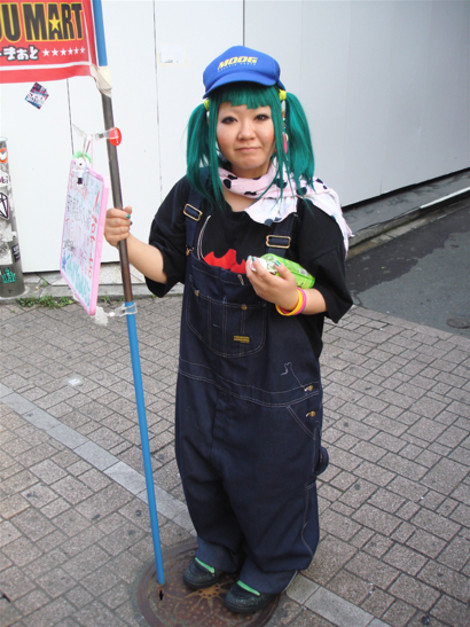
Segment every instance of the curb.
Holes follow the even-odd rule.
[[[405,225],[423,220],[430,221],[433,219],[438,219],[460,208],[457,204],[470,197],[470,188],[468,188],[456,193],[414,208],[389,220],[385,220],[371,225],[361,229],[355,233],[350,242],[350,250],[361,244],[385,234],[397,228]],[[345,215],[348,219],[348,213],[346,209]],[[447,210],[442,214],[443,208]],[[354,212],[354,208],[349,211]]]

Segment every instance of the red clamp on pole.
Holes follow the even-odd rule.
[[[122,135],[120,129],[116,127],[109,129],[108,134],[108,140],[113,146],[117,146],[120,145],[122,139]]]

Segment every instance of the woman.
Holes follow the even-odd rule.
[[[192,590],[214,585],[224,573],[239,573],[225,599],[226,606],[236,613],[251,613],[262,609],[290,584],[296,572],[309,566],[319,540],[316,477],[327,465],[327,453],[320,445],[322,421],[322,392],[318,360],[322,346],[322,332],[325,315],[336,322],[352,306],[344,278],[344,261],[349,233],[335,193],[313,176],[313,152],[305,114],[297,98],[283,89],[278,63],[269,55],[238,45],[216,58],[204,71],[205,100],[192,114],[188,126],[187,173],[168,194],[152,224],[148,245],[129,234],[131,208],[108,210],[105,237],[112,246],[126,238],[130,262],[146,276],[149,289],[161,297],[179,281],[185,283],[176,406],[176,454],[188,507],[199,540],[196,555],[182,577]],[[295,277],[278,258],[275,275],[268,271],[260,259],[267,251],[297,262],[316,278],[313,288],[299,289]]]

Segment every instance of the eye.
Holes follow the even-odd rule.
[[[234,117],[230,116],[224,116],[220,121],[220,123],[225,124],[230,124],[234,122],[236,122],[236,120]]]

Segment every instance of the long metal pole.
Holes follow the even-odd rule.
[[[159,585],[164,585],[164,574],[154,486],[148,435],[148,430],[143,390],[142,378],[133,300],[132,287],[126,241],[124,240],[119,243],[120,266],[123,285],[130,350],[141,441],[149,511],[157,576]],[[123,208],[118,160],[116,146],[107,141],[107,148],[113,203],[116,208]],[[99,67],[107,67],[107,62],[101,0],[93,0],[94,21],[98,55]],[[101,92],[105,131],[115,128],[111,97]]]

